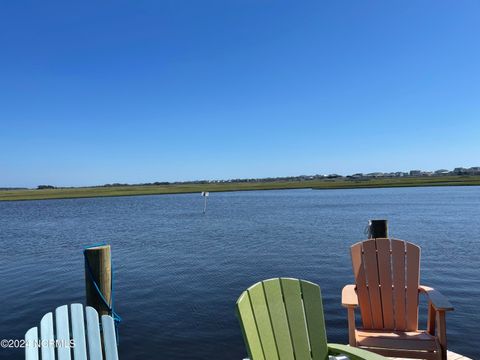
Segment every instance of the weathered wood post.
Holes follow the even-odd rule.
[[[110,245],[102,245],[88,248],[84,250],[85,262],[86,299],[87,306],[90,306],[96,309],[100,316],[109,314],[110,310],[106,305],[98,292],[99,289],[108,305],[111,306],[112,275],[111,262],[111,250]],[[98,291],[95,285],[95,282],[98,287]]]
[[[388,221],[383,219],[376,219],[374,220],[369,220],[368,229],[368,237],[369,239],[376,238],[388,238]]]

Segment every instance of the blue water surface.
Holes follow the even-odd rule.
[[[329,341],[348,343],[346,312],[340,305],[341,288],[353,280],[349,251],[350,245],[365,238],[363,232],[369,218],[389,218],[391,235],[414,242],[422,247],[421,283],[440,289],[454,305],[455,311],[447,316],[449,349],[476,359],[480,358],[478,343],[480,317],[477,304],[480,297],[480,187],[426,187],[420,188],[333,190],[296,190],[211,193],[207,213],[202,215],[203,198],[197,194],[12,202],[0,202],[0,338],[22,339],[26,330],[37,324],[44,314],[63,304],[85,301],[83,250],[85,246],[100,242],[111,243],[115,275],[115,307],[123,318],[120,328],[120,359],[241,359],[246,353],[235,312],[235,301],[244,289],[262,279],[283,276],[302,278],[318,283],[322,288]],[[23,359],[23,350],[0,349],[0,359]],[[424,326],[426,309],[422,306],[420,318]]]

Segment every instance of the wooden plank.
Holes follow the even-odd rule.
[[[368,350],[384,356],[391,357],[398,357],[402,358],[406,356],[410,359],[410,358],[427,360],[438,360],[437,354],[433,352],[415,351],[411,350],[411,351],[404,350],[388,349],[370,348],[366,347],[362,347],[362,349]]]
[[[277,351],[276,345],[267,305],[263,288],[263,283],[257,283],[256,285],[248,289],[248,292],[253,312],[264,354],[266,360],[278,360],[279,358]]]
[[[51,312],[46,314],[45,314],[41,320],[40,325],[41,349],[41,356],[42,360],[55,360],[54,334],[53,323],[53,313]]]
[[[38,360],[39,358],[38,337],[38,329],[37,327],[33,327],[26,332],[25,337],[25,359],[28,360]]]
[[[57,342],[57,350],[58,360],[71,360],[70,345],[69,346],[70,338],[69,325],[68,308],[67,304],[59,307],[55,311],[56,335]]]
[[[72,337],[75,345],[73,349],[74,359],[77,360],[87,360],[86,339],[84,317],[82,304],[72,304],[70,308],[71,312],[72,333]]]
[[[248,291],[245,291],[240,297],[237,302],[237,311],[244,336],[250,359],[256,359],[263,360],[265,359],[260,339],[249,296]]]
[[[408,242],[406,244],[406,331],[414,331],[418,329],[418,305],[419,301],[418,297],[420,262],[420,247]]]
[[[379,278],[382,303],[383,329],[393,330],[395,326],[394,321],[393,292],[392,288],[393,286],[392,280],[391,255],[390,239],[376,239]]]
[[[311,355],[309,345],[309,341],[306,327],[306,323],[301,296],[300,283],[297,279],[280,278],[285,304],[286,312],[292,340],[295,357],[297,359],[310,359]]]
[[[378,265],[376,249],[376,242],[372,239],[363,242],[363,253],[364,263],[367,280],[367,284],[372,312],[373,329],[383,329],[382,304],[380,294],[380,287],[378,269]]]
[[[371,336],[369,337],[357,337],[357,345],[364,347],[373,347],[378,348],[410,350],[433,351],[437,350],[437,347],[435,339],[419,339],[414,337],[408,338],[384,337],[379,336],[377,337]]]
[[[103,338],[105,354],[105,360],[118,360],[118,352],[117,345],[115,328],[114,321],[112,317],[108,315],[103,315],[101,318],[103,334]]]
[[[447,351],[447,359],[450,360],[473,360],[469,358],[451,351]],[[407,358],[402,357],[398,357],[396,358],[388,358],[391,360],[412,360]]]
[[[264,291],[270,315],[273,330],[276,341],[279,356],[281,360],[294,360],[294,353],[287,317],[280,281],[280,279],[270,279],[263,282]]]
[[[321,290],[319,286],[310,282],[301,280],[300,282],[304,308],[307,324],[309,340],[311,350],[312,360],[325,360],[328,356],[328,350],[324,316],[321,292]]]
[[[392,249],[393,289],[394,307],[395,329],[398,330],[406,330],[406,307],[405,284],[405,245],[404,241],[396,239],[391,240]]]
[[[394,338],[397,339],[405,339],[414,338],[418,340],[424,340],[426,341],[435,339],[435,337],[422,330],[414,331],[394,331],[372,330],[362,330],[356,330],[357,336],[364,338],[367,337]]]
[[[100,331],[98,313],[93,307],[87,306],[85,309],[86,314],[87,330],[88,356],[90,360],[103,360],[102,350],[101,345]]]
[[[351,250],[352,264],[355,280],[356,287],[361,315],[362,319],[363,327],[367,329],[371,329],[373,324],[372,317],[372,313],[368,291],[366,281],[365,269],[363,263],[362,244],[361,242],[351,246]]]

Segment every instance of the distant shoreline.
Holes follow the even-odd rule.
[[[15,201],[61,199],[128,196],[153,195],[175,194],[198,193],[202,191],[219,192],[263,190],[310,189],[318,190],[341,189],[352,189],[406,187],[445,186],[480,186],[480,176],[470,176],[459,175],[455,176],[431,176],[396,178],[352,179],[331,179],[296,181],[218,183],[202,184],[182,184],[160,185],[138,185],[103,187],[89,187],[31,190],[0,190],[0,201]]]

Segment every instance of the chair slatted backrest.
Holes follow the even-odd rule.
[[[25,335],[25,359],[28,360],[72,360],[86,360],[88,355],[88,359],[95,360],[118,360],[118,355],[114,321],[111,316],[105,315],[101,317],[104,351],[102,351],[102,345],[98,313],[94,308],[86,306],[85,311],[85,318],[83,304],[72,304],[70,307],[70,315],[68,305],[59,306],[55,311],[55,320],[52,312],[46,314],[42,319],[40,323],[40,332],[37,327],[30,328]]]
[[[276,278],[263,281],[255,284],[242,293],[237,302],[237,311],[244,337],[251,360],[289,360],[302,359],[325,360],[328,356],[328,351],[320,286],[307,281],[288,278]]]
[[[402,240],[378,238],[368,240],[354,244],[351,248],[352,263],[363,326],[366,329],[378,329],[408,331],[414,331],[418,329],[418,297],[420,262],[420,248],[416,245]]]

